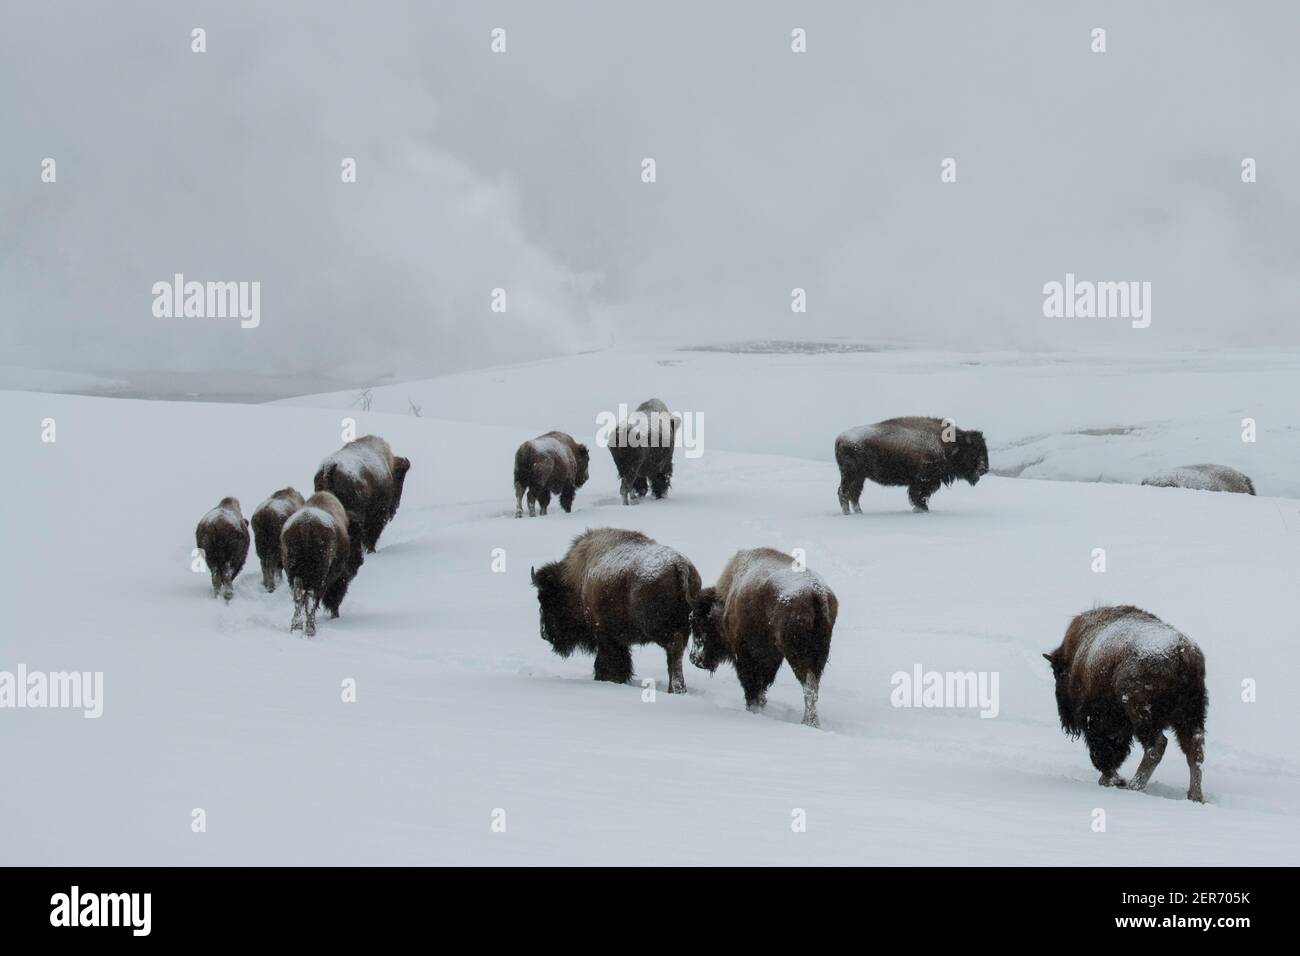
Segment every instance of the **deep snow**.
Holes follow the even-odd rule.
[[[803,863],[1294,864],[1300,857],[1300,704],[1287,683],[1300,667],[1292,608],[1300,553],[1300,503],[1268,495],[1295,493],[1295,357],[1203,357],[1200,367],[1173,361],[1126,376],[1110,365],[1006,357],[961,367],[915,354],[775,355],[635,353],[585,356],[374,390],[375,412],[344,411],[349,394],[301,399],[286,407],[151,402],[0,392],[8,451],[0,510],[0,670],[103,670],[104,714],[91,721],[76,711],[0,710],[0,744],[8,770],[0,790],[0,859],[9,863]],[[541,638],[528,568],[560,557],[575,534],[600,524],[639,529],[694,560],[707,586],[740,547],[800,548],[841,602],[815,730],[800,726],[802,691],[784,668],[763,715],[747,714],[735,674],[725,665],[712,678],[687,664],[687,696],[668,696],[663,652],[639,649],[635,667],[659,692],[592,682],[590,657],[557,658]],[[212,600],[206,575],[190,570],[194,522],[225,494],[256,502],[288,483],[307,495],[316,463],[340,445],[344,414],[412,459],[401,508],[332,621],[311,641],[289,633],[290,593],[263,594],[254,557],[243,569],[232,604]],[[1135,602],[1184,632],[1206,652],[1210,699],[1203,806],[1186,802],[1187,769],[1173,740],[1146,794],[1099,788],[1084,745],[1060,733],[1046,661],[1077,611],[1107,602]],[[1120,485],[995,477],[939,490],[928,514],[911,514],[904,489],[866,486],[862,516],[840,515],[830,446],[844,428],[899,414],[948,414],[987,433],[996,469],[1031,437],[1069,466],[1078,429],[1136,425],[1139,432],[1105,437],[1101,471],[1222,458],[1254,477],[1261,497]],[[679,449],[671,497],[624,508],[608,452],[593,446],[595,414],[654,395],[706,417],[705,454],[688,460]],[[592,446],[591,478],[569,515],[514,519],[511,462],[519,442],[558,427]],[[891,674],[924,670],[998,672],[998,714],[891,706]],[[1205,449],[1258,406],[1261,440],[1229,459]],[[57,442],[40,442],[44,418],[57,420]],[[1258,681],[1258,702],[1241,702],[1244,679]],[[206,811],[207,832],[191,832],[192,809]],[[1093,573],[1093,548],[1106,549],[1107,572]],[[356,703],[340,700],[344,680],[356,680]],[[1107,811],[1106,832],[1093,832],[1094,808]],[[806,811],[807,832],[791,832],[794,811]],[[492,832],[495,810],[505,810],[506,832]],[[408,396],[427,417],[406,414]]]

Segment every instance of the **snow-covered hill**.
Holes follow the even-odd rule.
[[[1300,856],[1300,704],[1289,683],[1300,667],[1292,594],[1300,567],[1300,510],[1295,477],[1295,360],[1262,358],[1247,371],[1233,359],[1133,373],[1002,357],[991,366],[956,366],[912,355],[745,356],[711,353],[658,353],[616,362],[597,355],[375,390],[373,412],[345,411],[350,394],[274,406],[204,405],[0,392],[7,451],[0,509],[0,669],[103,671],[103,717],[67,710],[0,710],[0,745],[8,770],[0,790],[0,855],[9,863],[1082,863],[1294,863]],[[801,692],[784,670],[762,715],[746,713],[735,674],[686,668],[687,696],[668,696],[662,651],[636,652],[637,678],[654,678],[659,692],[592,682],[590,657],[557,658],[539,636],[529,567],[559,557],[575,533],[599,524],[638,528],[689,556],[709,584],[738,547],[799,548],[840,597],[840,616],[821,693],[822,730],[800,727]],[[206,576],[191,570],[194,522],[223,495],[238,495],[246,509],[288,482],[306,491],[318,460],[338,446],[344,414],[413,460],[401,509],[333,620],[311,641],[289,633],[290,594],[263,594],[251,559],[228,606],[209,598]],[[1186,764],[1172,743],[1146,794],[1098,788],[1084,745],[1060,733],[1045,652],[1056,645],[1073,613],[1107,602],[1136,602],[1186,632],[1206,651],[1210,697],[1204,806],[1185,801]],[[1262,497],[1005,477],[940,490],[928,515],[911,514],[903,489],[866,488],[861,517],[839,514],[829,443],[844,426],[909,412],[947,414],[987,431],[998,468],[1025,437],[1107,426],[1141,426],[1108,444],[1107,469],[1130,447],[1154,465],[1220,459],[1253,475]],[[514,520],[510,462],[517,443],[552,427],[590,438],[596,412],[655,394],[706,417],[705,454],[678,462],[671,498],[623,508],[609,454],[597,449],[573,514]],[[892,674],[922,669],[997,673],[998,714],[891,706]],[[1238,421],[1259,407],[1260,442],[1241,446]],[[1242,456],[1182,451],[1181,435]],[[56,420],[57,442],[40,441],[45,418]],[[1093,573],[1093,549],[1106,549],[1107,572]],[[1242,702],[1245,680],[1257,681],[1258,701]],[[190,829],[194,809],[206,812],[206,833]],[[356,681],[356,703],[340,699],[347,679]],[[1106,811],[1106,831],[1094,832],[1095,808]]]

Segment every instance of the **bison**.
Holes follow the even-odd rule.
[[[330,491],[357,520],[352,526],[350,534],[360,537],[367,552],[374,553],[382,530],[395,515],[400,503],[405,478],[411,464],[408,458],[394,456],[388,443],[382,437],[370,435],[352,441],[323,460],[314,477],[314,491]]]
[[[323,601],[332,619],[338,617],[341,602],[364,560],[362,536],[351,530],[359,521],[353,513],[346,511],[339,498],[328,491],[318,491],[285,521],[280,540],[282,565],[292,590],[295,605],[290,631],[304,629],[309,638],[316,634],[315,612]]]
[[[281,531],[286,520],[305,503],[302,495],[290,486],[276,492],[255,509],[251,521],[257,555],[261,564],[264,590],[273,593],[283,568],[280,543]]]
[[[642,403],[628,421],[621,422],[609,446],[620,480],[620,494],[624,505],[636,503],[650,491],[657,500],[665,497],[669,489],[672,475],[672,459],[678,421],[662,400],[652,398]]]
[[[989,469],[987,448],[982,432],[957,429],[949,420],[925,417],[901,417],[855,428],[840,434],[835,441],[835,458],[842,476],[837,495],[844,514],[861,513],[859,501],[866,478],[885,486],[907,486],[909,499],[917,512],[928,512],[928,500],[941,485],[948,485],[962,477],[974,486]]]
[[[1176,487],[1200,490],[1247,494],[1252,496],[1256,494],[1253,483],[1249,477],[1235,469],[1223,465],[1207,464],[1196,464],[1182,467],[1147,478],[1140,483],[1145,486],[1166,487]]]
[[[796,569],[792,557],[769,547],[738,551],[727,563],[715,587],[703,588],[695,602],[691,620],[692,640],[690,658],[694,665],[713,673],[721,663],[730,662],[735,667],[750,711],[758,711],[765,705],[767,691],[774,682],[783,660],[787,662],[804,688],[804,725],[818,727],[817,705],[820,679],[828,658],[832,632],[839,608],[836,596],[813,571]]]
[[[250,545],[249,521],[244,518],[237,498],[227,497],[202,517],[196,528],[196,545],[200,550],[211,575],[213,597],[220,595],[228,602],[233,598],[233,581],[244,565]]]
[[[1070,737],[1084,736],[1093,765],[1101,772],[1100,785],[1143,790],[1166,749],[1165,728],[1173,728],[1191,773],[1187,798],[1202,802],[1201,768],[1204,757],[1204,730],[1208,700],[1205,684],[1204,654],[1190,639],[1152,614],[1133,606],[1108,606],[1084,612],[1073,619],[1059,648],[1043,655],[1051,665],[1061,726]],[[1116,775],[1136,737],[1144,750],[1143,758],[1128,785]]]
[[[552,494],[558,494],[561,507],[566,513],[570,512],[576,491],[588,481],[589,451],[585,445],[577,443],[570,435],[555,430],[522,443],[516,451],[514,462],[514,485],[517,505],[515,514],[517,518],[523,516],[523,497],[527,492],[529,516],[535,516],[535,505],[540,503],[541,514],[546,515]]]
[[[666,650],[670,693],[685,693],[683,658],[690,631],[691,606],[701,587],[700,574],[686,557],[636,531],[600,527],[577,536],[563,559],[531,571],[532,582],[538,593],[541,635],[562,658],[579,649],[595,654],[594,679],[626,684],[632,677],[631,645],[658,644]]]

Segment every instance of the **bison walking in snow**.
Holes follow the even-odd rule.
[[[636,531],[603,528],[589,530],[576,538],[563,559],[530,572],[539,596],[541,634],[563,658],[580,649],[595,654],[594,679],[624,683],[632,679],[631,645],[658,644],[666,650],[670,693],[685,693],[683,658],[689,636],[691,607],[701,587],[700,575],[689,559]]]
[[[690,656],[693,665],[712,672],[723,662],[732,662],[741,683],[748,708],[757,711],[765,705],[767,691],[775,680],[783,660],[787,661],[804,689],[804,725],[818,726],[817,705],[820,679],[829,655],[832,632],[838,610],[838,599],[822,579],[808,569],[797,570],[791,556],[767,547],[737,552],[726,565],[715,587],[703,588],[695,602],[691,623],[693,637]]]
[[[1165,728],[1173,728],[1190,770],[1188,799],[1202,801],[1201,770],[1204,757],[1204,730],[1207,707],[1204,657],[1200,649],[1184,635],[1152,614],[1132,606],[1109,606],[1086,611],[1073,619],[1059,648],[1045,655],[1052,668],[1061,727],[1072,737],[1083,735],[1103,786],[1127,786],[1117,774],[1136,736],[1145,754],[1127,787],[1143,790],[1166,749]]]
[[[290,486],[277,491],[256,508],[251,519],[256,550],[262,569],[263,585],[266,591],[273,592],[283,569],[280,537],[284,524],[293,513],[303,506],[304,500],[301,494]]]
[[[233,581],[244,565],[250,545],[249,521],[244,518],[237,498],[227,497],[202,517],[196,528],[196,544],[203,554],[204,560],[210,572],[214,599],[219,594],[228,602],[233,598]]]
[[[1250,478],[1237,470],[1223,465],[1207,464],[1198,464],[1180,467],[1148,478],[1140,483],[1145,486],[1166,487],[1177,487],[1190,489],[1255,495],[1255,489]]]
[[[517,505],[515,517],[523,517],[523,497],[527,492],[529,516],[534,516],[536,504],[540,504],[541,515],[546,515],[552,494],[558,494],[562,510],[570,513],[575,494],[588,480],[589,452],[586,446],[578,443],[567,433],[552,431],[521,444],[516,452],[514,462],[514,483]]]
[[[362,537],[351,530],[356,523],[337,497],[328,491],[321,491],[314,494],[285,521],[281,535],[281,561],[293,593],[294,607],[291,631],[305,628],[305,635],[310,638],[316,634],[315,614],[320,604],[324,603],[332,618],[338,617],[340,604],[350,584],[364,561]]]
[[[382,530],[395,515],[400,503],[405,478],[411,464],[408,458],[394,456],[388,443],[382,437],[370,435],[352,441],[323,460],[314,477],[314,491],[330,491],[336,496],[346,510],[358,518],[350,533],[359,536],[368,552],[374,553]]]
[[[960,430],[948,420],[924,417],[901,417],[855,428],[840,434],[835,441],[835,456],[841,475],[838,497],[844,514],[861,513],[859,500],[866,479],[887,486],[907,486],[909,498],[916,512],[928,511],[928,500],[941,485],[948,485],[962,477],[974,486],[989,469],[987,448],[982,432]]]
[[[652,398],[642,403],[628,420],[620,423],[610,441],[609,446],[620,480],[620,494],[624,505],[637,502],[649,492],[657,499],[665,497],[670,487],[673,467],[672,460],[678,422],[663,401]]]

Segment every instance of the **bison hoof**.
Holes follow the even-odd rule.
[[[686,694],[687,690],[684,683],[670,684],[668,688],[668,693],[673,694]]]
[[[803,726],[820,729],[820,724],[818,718],[814,717],[805,717],[801,722]]]
[[[1189,800],[1201,803],[1205,803],[1201,790],[1199,789],[1189,790],[1187,796]]]
[[[523,518],[523,513],[522,509],[517,509],[514,516],[517,518]]]

